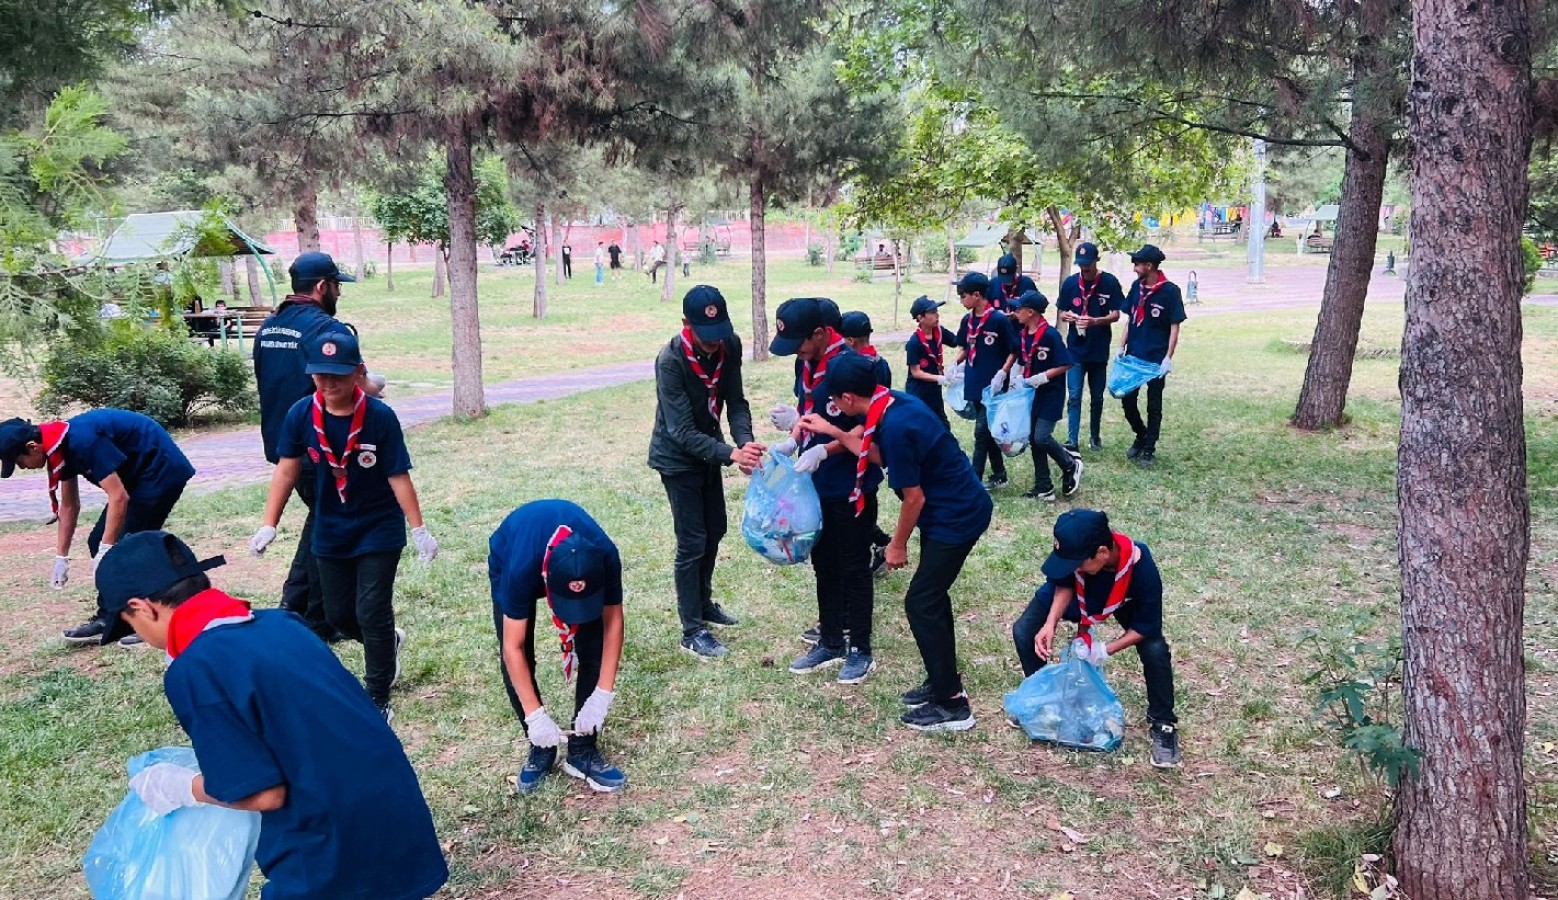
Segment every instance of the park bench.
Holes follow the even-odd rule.
[[[220,314],[213,310],[184,314],[185,321],[192,321],[215,319],[217,326],[216,334],[191,331],[191,340],[212,343],[212,338],[219,339],[223,348],[227,349],[230,341],[235,341],[238,352],[243,353],[247,341],[251,345],[262,324],[275,311],[275,307],[261,306],[237,306],[228,308]]]
[[[1330,253],[1334,245],[1334,237],[1317,234],[1311,234],[1305,240],[1305,244],[1307,252],[1321,253]]]
[[[1198,233],[1198,240],[1207,241],[1229,240],[1234,242],[1239,238],[1242,224],[1241,222],[1218,222],[1202,227]]]
[[[877,255],[856,257],[856,266],[863,271],[870,271],[873,277],[878,273],[886,272],[891,273],[895,268],[894,257],[890,255],[875,254]]]
[[[732,237],[726,233],[717,232],[712,236],[706,239],[695,233],[684,234],[680,244],[683,254],[691,254],[699,252],[706,240],[714,246],[715,251],[717,256],[727,256],[731,253],[732,245]]]

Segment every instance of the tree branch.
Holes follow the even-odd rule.
[[[1271,145],[1301,147],[1344,147],[1365,157],[1368,155],[1337,128],[1338,140],[1291,138],[1280,137],[1248,128],[1229,126],[1197,121],[1164,109],[1139,98],[1121,95],[1060,92],[1030,91],[1031,95],[1041,99],[1072,100],[1102,100],[1126,104],[1144,110],[1161,119],[1200,130],[1229,135],[1262,140]],[[1331,128],[1336,129],[1332,123],[1326,122]]]

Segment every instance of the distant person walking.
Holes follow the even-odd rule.
[[[594,262],[596,275],[595,280],[595,284],[599,286],[604,284],[604,277],[606,262],[606,253],[603,242],[598,242],[594,257]]]
[[[648,273],[653,283],[657,283],[657,274],[659,270],[665,266],[665,250],[660,242],[656,241],[653,246],[651,252],[651,265]]]
[[[620,277],[620,272],[623,268],[622,261],[623,249],[616,243],[614,242],[607,247],[607,251],[610,261],[610,269],[612,270],[614,278]]]
[[[571,279],[572,275],[572,250],[570,245],[564,244],[561,248],[561,257],[562,273],[564,278]]]

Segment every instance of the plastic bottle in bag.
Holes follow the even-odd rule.
[[[746,496],[742,526],[743,537],[752,549],[773,563],[784,566],[797,564],[806,561],[820,534],[821,526],[820,502],[809,473],[796,472],[794,456],[769,455],[752,474]]]

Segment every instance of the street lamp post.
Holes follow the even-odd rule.
[[[1251,229],[1248,236],[1248,269],[1247,284],[1264,284],[1264,244],[1266,233],[1264,222],[1265,212],[1266,186],[1265,180],[1266,146],[1264,140],[1254,139],[1252,143],[1255,160],[1255,172],[1253,182],[1253,200],[1246,225]]]

